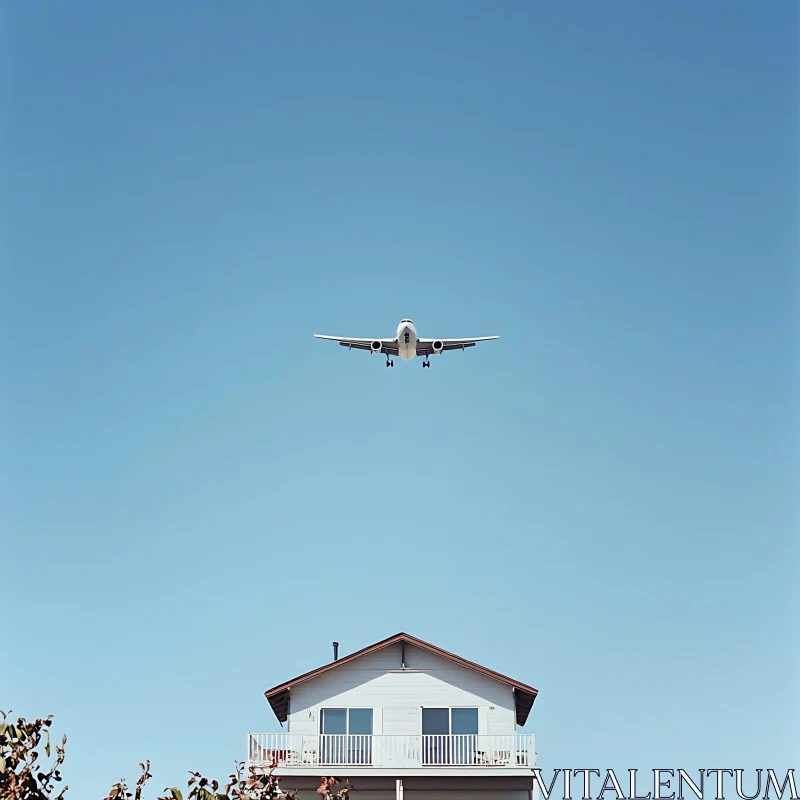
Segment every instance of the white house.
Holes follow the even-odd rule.
[[[265,766],[275,763],[284,789],[300,789],[300,798],[311,798],[322,776],[348,777],[355,787],[352,800],[438,800],[492,798],[499,800],[529,800],[533,791],[532,769],[535,765],[534,735],[517,733],[517,727],[525,724],[537,694],[536,689],[405,634],[401,633],[346,656],[332,662],[264,692],[280,724],[287,723],[287,733],[252,733],[248,735],[248,765]]]

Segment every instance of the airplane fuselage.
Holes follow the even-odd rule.
[[[409,320],[403,320],[398,326],[397,331],[398,353],[401,359],[408,361],[414,359],[417,354],[416,350],[417,334],[413,321]]]

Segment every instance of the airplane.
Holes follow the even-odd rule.
[[[389,356],[398,356],[402,359],[408,361],[418,356],[424,356],[423,368],[430,368],[429,356],[452,350],[463,350],[468,347],[473,347],[478,342],[499,339],[499,336],[493,336],[458,339],[431,339],[418,337],[414,322],[407,318],[399,323],[395,338],[382,339],[348,338],[313,334],[314,338],[337,341],[340,345],[351,349],[366,350],[373,354],[386,354],[386,367],[394,367],[394,360]]]

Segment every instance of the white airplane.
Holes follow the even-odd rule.
[[[424,356],[423,368],[430,367],[429,355],[452,350],[463,350],[468,347],[473,347],[478,342],[499,339],[499,336],[480,337],[460,339],[438,339],[418,338],[413,320],[405,319],[400,322],[395,337],[384,339],[348,338],[313,334],[315,338],[337,341],[342,346],[352,349],[366,350],[373,354],[386,354],[386,367],[393,367],[394,363],[390,356],[399,355],[401,359],[408,361],[418,356]]]

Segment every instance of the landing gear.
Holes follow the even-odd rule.
[[[393,367],[394,363],[393,360],[390,360],[387,355],[386,368]]]
[[[425,368],[430,368],[430,360],[429,362],[427,355],[426,358],[422,365],[424,369]]]

